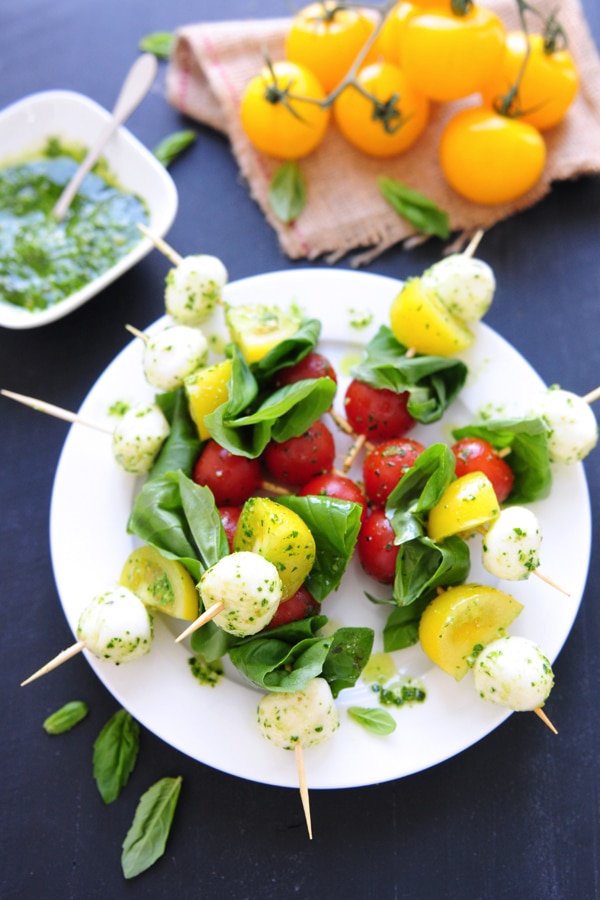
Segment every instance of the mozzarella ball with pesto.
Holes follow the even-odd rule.
[[[518,636],[504,636],[487,645],[476,659],[473,669],[475,687],[481,698],[516,711],[530,711],[542,707],[549,695],[554,683],[554,676],[550,662],[537,644],[526,638]]]
[[[237,551],[224,557],[203,573],[199,585],[200,593],[205,609],[219,602],[224,604],[223,610],[216,615],[213,620],[217,625],[227,632],[241,637],[257,633],[269,624],[277,609],[282,595],[282,583],[276,566],[258,554],[250,551]]]
[[[479,321],[486,314],[493,300],[496,284],[494,273],[490,266],[483,261],[463,254],[453,254],[433,264],[422,276],[422,285],[425,290],[434,292],[452,314],[467,322]]]
[[[153,639],[153,625],[151,616],[141,600],[131,591],[124,587],[117,587],[95,597],[83,611],[78,621],[77,636],[95,656],[118,663],[130,662],[148,653]]]
[[[177,324],[194,326],[200,324],[208,318],[221,300],[222,290],[228,279],[228,273],[222,262],[216,257],[209,255],[191,255],[183,258],[179,264],[171,269],[167,275],[165,291],[165,306],[167,312]]]
[[[513,581],[526,579],[539,565],[539,553],[542,537],[540,525],[536,515],[526,507],[514,506],[503,509],[490,525],[483,539],[482,548],[482,562],[487,571],[501,579]]]
[[[135,474],[145,474],[150,470],[164,442],[169,434],[170,426],[161,409],[155,404],[141,404],[133,407],[126,412],[118,422],[114,430],[112,447],[115,460],[125,471]]]
[[[257,716],[259,728],[264,737],[280,748],[291,750],[299,745],[305,748],[318,744],[332,736],[339,727],[339,716],[328,682],[319,676],[309,681],[303,689],[293,692],[281,692],[266,694],[259,703]]]
[[[575,463],[585,458],[596,445],[598,438],[598,424],[590,405],[577,394],[558,388],[551,388],[541,395],[536,405],[535,412],[545,420],[550,430],[548,437],[549,456],[552,462],[567,464]]]
[[[174,325],[147,339],[144,346],[143,359],[143,369],[145,377],[149,384],[161,391],[171,391],[183,385],[185,378],[205,364],[208,356],[208,342],[200,329],[184,325]]]

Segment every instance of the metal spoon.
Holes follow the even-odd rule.
[[[95,143],[90,148],[85,158],[60,196],[53,210],[53,216],[58,222],[63,219],[82,182],[100,156],[105,146],[116,130],[133,112],[148,92],[156,76],[158,63],[156,55],[147,53],[140,56],[129,70],[113,109],[111,117]]]

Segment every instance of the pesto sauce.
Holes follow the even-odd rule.
[[[69,296],[106,271],[128,253],[142,238],[136,223],[148,224],[148,208],[142,199],[120,188],[100,164],[85,178],[64,219],[59,223],[52,218],[52,210],[62,191],[74,173],[82,154],[67,149],[53,138],[39,157],[19,162],[0,170],[0,299],[32,311],[47,309]]]

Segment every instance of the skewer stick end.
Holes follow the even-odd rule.
[[[295,753],[300,792],[309,838],[311,840],[313,839],[311,815],[308,789],[306,779],[302,744],[298,743],[295,747]]]
[[[223,610],[225,605],[222,601],[218,601],[209,607],[180,634],[175,638],[175,642],[178,643],[182,641],[217,615]]]
[[[554,734],[558,734],[557,730],[550,720],[540,707],[538,707],[533,710],[536,715],[540,718]]]
[[[51,660],[21,683],[21,687],[27,685],[33,681],[46,674],[83,650],[85,646],[85,641],[80,640],[68,648],[62,651]]]

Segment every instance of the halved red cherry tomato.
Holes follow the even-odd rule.
[[[269,629],[318,614],[320,611],[320,604],[303,585],[297,592],[288,599],[280,603],[276,611],[274,616],[265,628]]]
[[[325,377],[328,377],[337,383],[337,376],[333,367],[326,357],[314,351],[308,354],[301,360],[297,363],[277,373],[275,385],[278,387],[294,383],[300,380]]]
[[[413,146],[424,130],[429,118],[429,102],[409,80],[400,68],[388,62],[379,62],[367,66],[360,70],[356,78],[361,90],[350,84],[334,102],[333,111],[335,122],[346,139],[364,153],[377,158],[387,158],[403,152]]]
[[[405,438],[386,441],[378,445],[366,454],[363,465],[363,476],[366,495],[373,506],[384,507],[390,493],[403,476],[414,464],[419,455],[426,449],[420,442]]]
[[[223,506],[218,508],[218,510],[228,543],[230,552],[233,552],[233,541],[239,518],[242,510],[242,506]]]
[[[280,443],[273,440],[269,442],[262,455],[263,462],[271,477],[283,484],[289,486],[303,485],[313,477],[332,468],[335,457],[335,442],[332,434],[322,421],[318,420],[310,426],[304,434]]]
[[[456,458],[455,476],[459,477],[475,471],[484,473],[491,483],[499,503],[503,503],[509,496],[514,482],[514,475],[508,463],[502,458],[491,444],[483,439],[475,437],[467,437],[459,440],[451,448]]]
[[[299,496],[314,495],[327,496],[350,501],[360,504],[363,508],[361,519],[362,523],[366,519],[367,511],[367,500],[362,490],[350,477],[334,472],[329,472],[317,476],[306,483],[299,492]]]
[[[215,440],[209,440],[204,447],[193,469],[192,478],[195,483],[209,487],[213,494],[217,506],[236,506],[242,504],[257,491],[262,481],[262,470],[259,460],[236,455],[222,447]]]
[[[395,533],[389,520],[382,509],[376,509],[369,516],[361,528],[358,538],[356,547],[360,562],[367,573],[380,582],[387,584],[392,584],[395,578],[396,562],[400,546],[394,544]]]
[[[542,135],[531,125],[518,119],[508,117],[482,107],[472,107],[459,112],[448,122],[441,136],[439,151],[441,167],[448,182],[459,194],[476,203],[485,204],[497,204],[509,202],[523,195],[537,183],[543,171],[546,158],[546,147]]]
[[[370,440],[381,441],[402,436],[415,425],[415,421],[407,410],[407,404],[410,396],[408,392],[396,393],[392,390],[375,388],[363,382],[353,379],[348,386],[344,400],[346,416],[352,428],[357,434],[366,435]]]

